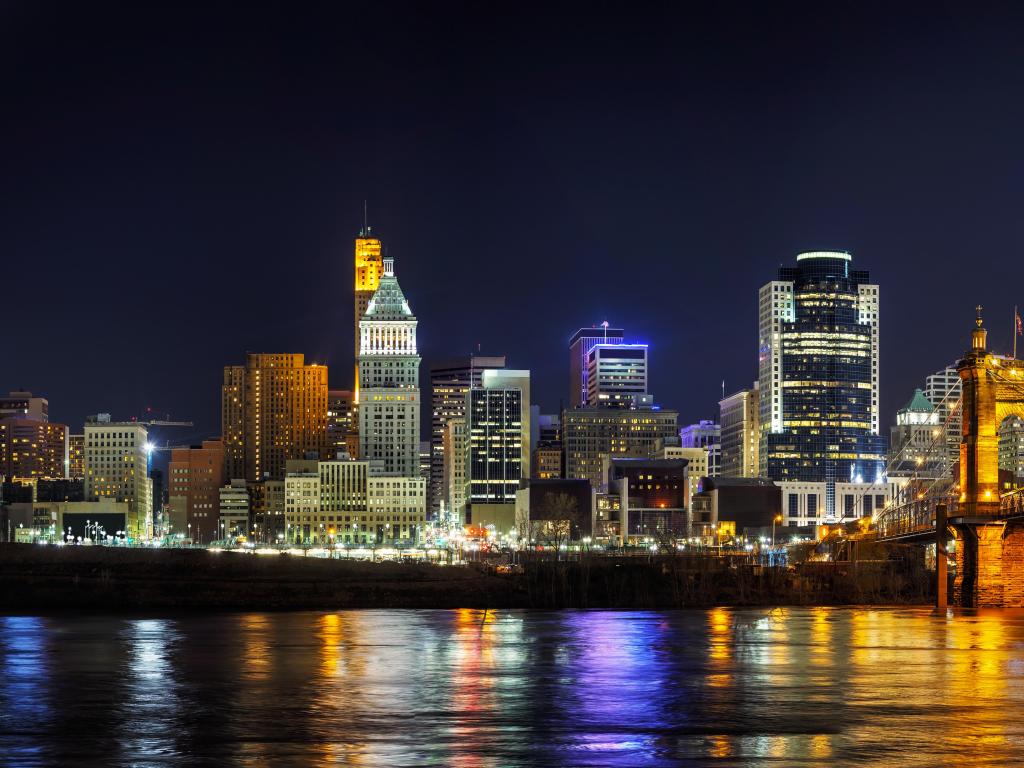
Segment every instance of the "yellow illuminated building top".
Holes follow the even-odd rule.
[[[353,387],[354,403],[359,404],[359,371],[358,360],[360,341],[360,323],[369,303],[379,286],[383,274],[382,243],[380,239],[370,236],[370,228],[366,225],[355,239],[354,260],[354,351],[356,358]]]

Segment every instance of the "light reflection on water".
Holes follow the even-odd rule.
[[[329,613],[238,614],[147,619],[115,617],[0,617],[0,764],[15,766],[94,764],[160,766],[199,762],[233,765],[438,765],[480,768],[521,765],[807,765],[970,766],[1014,764],[1024,756],[1024,613],[1008,611],[941,619],[922,609],[786,609],[768,610],[722,609],[672,612],[376,611]]]

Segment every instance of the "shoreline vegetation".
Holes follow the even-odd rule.
[[[526,556],[516,573],[500,573],[488,562],[447,565],[405,562],[375,562],[282,555],[272,556],[187,549],[137,549],[0,544],[0,613],[196,611],[257,611],[392,608],[670,609],[721,606],[876,605],[924,605],[934,599],[934,576],[919,559],[911,556],[853,562],[806,562],[786,567],[756,566],[744,558],[701,554],[661,554],[643,558],[590,554],[566,561],[547,556]]]

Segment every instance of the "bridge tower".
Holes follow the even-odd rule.
[[[1008,415],[1024,415],[1024,362],[987,351],[987,335],[979,305],[970,348],[956,366],[962,382],[962,437],[960,449],[959,495],[957,510],[948,521],[957,540],[956,554],[957,573],[954,585],[954,602],[963,607],[1000,606],[1024,606],[1024,522],[1002,504],[998,460],[998,428]]]

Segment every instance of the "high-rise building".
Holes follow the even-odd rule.
[[[355,240],[354,259],[354,339],[355,373],[353,381],[354,395],[354,403],[358,405],[360,381],[359,368],[360,342],[360,325],[371,299],[378,288],[383,274],[382,244],[381,240],[371,235],[371,228],[364,222],[364,226]]]
[[[623,329],[611,328],[606,322],[591,328],[581,328],[573,334],[569,341],[570,396],[569,401],[569,408],[580,408],[588,403],[588,375],[589,353],[596,344],[619,344],[624,340]]]
[[[0,475],[8,479],[21,478],[45,478],[54,479],[67,477],[68,468],[67,427],[63,424],[18,417],[0,418]]]
[[[998,462],[999,470],[1009,473],[1009,483],[1016,485],[1024,481],[1024,419],[1018,416],[1010,416],[1003,420],[998,427],[997,431],[998,439]]]
[[[42,422],[48,422],[48,400],[40,397],[34,397],[30,391],[12,391],[5,397],[0,396],[0,419],[12,417]]]
[[[758,382],[754,382],[751,388],[737,392],[719,401],[721,438],[721,458],[718,475],[730,477],[757,477],[758,470],[759,424],[759,395]]]
[[[947,460],[946,440],[944,429],[940,423],[938,411],[926,397],[921,389],[917,389],[908,403],[897,411],[895,425],[891,428],[890,457],[887,473],[888,479],[904,478],[936,479],[943,477],[951,477],[951,468]]]
[[[472,388],[467,395],[467,429],[468,453],[467,476],[469,487],[468,500],[472,508],[475,504],[513,504],[520,480],[529,474],[523,472],[523,434],[524,393],[520,388]]]
[[[419,431],[420,409],[419,368],[420,362],[416,342],[417,321],[395,276],[393,259],[387,257],[384,261],[384,273],[376,292],[370,300],[360,325],[359,373],[360,377],[359,428],[360,459],[383,462],[384,474],[411,478],[419,478]]]
[[[776,481],[824,483],[824,511],[826,520],[844,514],[837,501],[836,484],[882,481],[885,463],[885,440],[879,431],[879,286],[870,283],[868,271],[850,269],[852,259],[849,253],[816,251],[798,254],[795,267],[781,267],[777,279],[764,285],[759,291],[759,380],[761,441],[759,451],[760,475]]]
[[[83,479],[85,475],[84,472],[84,434],[70,434],[68,437],[68,469],[67,476],[70,478]]]
[[[304,458],[309,453],[319,454],[326,442],[328,386],[328,367],[315,364],[305,365],[303,354],[270,354],[248,353],[245,366],[225,366],[222,393],[222,436],[226,453],[226,470],[228,479],[246,479],[252,481],[283,478],[287,460]]]
[[[484,369],[505,368],[506,360],[505,356],[486,356],[471,355],[443,361],[430,367],[432,417],[431,422],[431,457],[430,484],[428,488],[428,511],[431,516],[436,515],[446,492],[447,485],[444,479],[445,456],[444,441],[445,426],[449,419],[465,417],[466,393],[472,387],[481,387]]]
[[[127,535],[134,539],[144,539],[152,536],[152,487],[148,472],[149,450],[147,427],[135,422],[112,422],[105,413],[87,420],[84,429],[84,453],[85,497],[88,502],[107,500],[127,503],[128,514],[125,523]]]
[[[354,431],[355,408],[352,390],[328,390],[328,401],[325,458],[331,460],[336,459],[338,453],[348,453],[350,448],[350,436]]]
[[[719,475],[721,458],[721,426],[709,420],[702,420],[697,423],[685,426],[680,429],[680,445],[685,448],[699,448],[706,451],[708,457],[707,476],[713,477]]]
[[[924,391],[924,395],[936,409],[940,427],[945,431],[948,461],[951,468],[959,461],[962,426],[962,415],[961,398],[962,386],[959,374],[954,364],[926,377]]]
[[[566,478],[588,479],[595,490],[602,488],[607,479],[603,471],[604,460],[612,458],[651,458],[659,440],[678,439],[678,411],[650,407],[627,409],[603,408],[578,408],[564,410],[562,416],[562,433],[564,448]]]
[[[587,389],[586,404],[590,407],[607,406],[630,407],[638,396],[648,393],[648,344],[598,343],[590,348],[587,357],[586,385]]]
[[[200,543],[207,543],[221,538],[220,524],[220,490],[229,478],[225,478],[225,450],[222,440],[204,440],[200,446],[173,449],[168,468],[168,513],[171,535],[183,534]]]
[[[467,491],[466,472],[467,457],[466,452],[466,421],[464,417],[451,417],[445,423],[443,441],[443,467],[444,505],[451,521],[466,522],[466,495]]]

